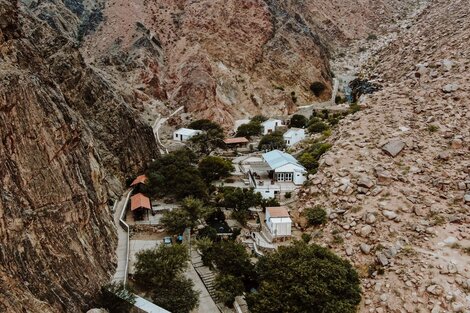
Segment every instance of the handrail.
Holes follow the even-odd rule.
[[[129,263],[130,245],[130,230],[129,226],[124,220],[124,216],[126,212],[128,201],[133,189],[131,189],[128,193],[122,209],[119,221],[120,224],[127,233],[127,240],[126,255],[126,259],[124,275],[124,279],[123,284],[126,289],[127,282],[128,270]]]

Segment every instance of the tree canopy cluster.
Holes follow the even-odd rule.
[[[222,127],[218,124],[209,120],[204,119],[194,121],[188,125],[188,128],[199,130],[202,130],[203,132],[195,136],[190,139],[190,143],[192,143],[194,149],[199,153],[205,155],[209,155],[214,149],[224,147],[224,143],[223,141],[225,136]]]
[[[174,235],[179,235],[183,233],[186,228],[193,228],[198,225],[198,221],[206,216],[210,212],[210,208],[205,207],[204,202],[198,199],[191,197],[186,197],[182,202],[180,207],[164,213],[160,221],[160,222],[165,228],[168,233]]]
[[[259,286],[255,292],[247,294],[247,300],[251,313],[277,313],[281,312],[300,313],[310,312],[315,313],[355,313],[361,300],[360,284],[358,274],[349,262],[338,257],[328,249],[315,245],[309,245],[302,241],[297,241],[293,245],[280,247],[277,251],[260,259],[256,266],[256,272]]]
[[[188,249],[185,245],[173,245],[169,246],[161,245],[156,248],[142,251],[137,254],[137,261],[135,265],[136,270],[135,275],[137,285],[148,290],[154,303],[174,313],[188,313],[192,310],[197,307],[199,294],[193,290],[194,283],[183,275],[188,263],[189,258]]]
[[[276,131],[275,132],[268,134],[264,135],[261,139],[258,146],[258,149],[263,150],[265,149],[270,150],[278,149],[281,150],[285,148],[286,146],[283,136],[283,132]]]

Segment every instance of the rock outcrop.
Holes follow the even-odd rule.
[[[109,206],[110,196],[120,195],[122,183],[127,175],[134,174],[158,154],[152,132],[116,90],[96,72],[86,65],[76,45],[42,22],[25,14],[11,1],[0,0],[0,239],[0,312],[80,312],[90,305],[101,285],[107,283],[115,268],[115,253],[116,237]]]
[[[323,230],[324,236],[317,242],[329,245],[354,263],[361,273],[364,293],[364,303],[360,312],[467,312],[470,307],[467,284],[470,274],[470,206],[466,199],[470,186],[470,71],[470,45],[470,8],[468,1],[455,0],[451,1],[435,0],[415,18],[397,29],[393,40],[369,61],[361,75],[374,78],[384,86],[380,92],[362,97],[360,104],[363,110],[343,120],[330,139],[333,146],[320,162],[321,166],[304,193],[304,206],[322,205],[329,210],[330,221]]]
[[[151,116],[155,110],[162,111],[184,105],[187,111],[198,117],[210,118],[223,124],[231,126],[233,118],[262,113],[269,115],[294,113],[296,106],[330,99],[332,74],[329,65],[329,56],[331,48],[357,38],[361,38],[381,31],[381,25],[403,17],[415,1],[326,1],[229,0],[179,1],[118,0],[107,2],[102,12],[104,19],[95,32],[84,38],[83,46],[88,62],[101,69],[114,81],[136,99],[135,104],[146,116]],[[311,83],[321,83],[325,88],[316,96],[310,89]]]

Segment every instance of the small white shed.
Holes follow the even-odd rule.
[[[186,141],[198,134],[199,134],[203,131],[199,130],[197,130],[185,128],[180,128],[173,133],[173,139],[179,141]]]
[[[283,126],[282,120],[270,118],[271,119],[269,119],[262,123],[261,124],[263,128],[263,135],[265,135],[273,132],[277,130],[275,129],[280,126]]]
[[[288,147],[292,146],[305,139],[306,135],[305,134],[305,129],[295,128],[291,128],[285,133],[284,133],[283,137],[285,142]]]
[[[279,238],[286,237],[290,237],[291,235],[292,220],[291,219],[287,209],[284,207],[266,207],[266,225],[274,239]]]

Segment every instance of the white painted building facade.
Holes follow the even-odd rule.
[[[282,120],[270,118],[271,119],[269,119],[262,123],[261,124],[263,128],[262,133],[264,135],[275,132],[277,127],[282,126],[283,126]]]
[[[284,238],[292,236],[291,230],[292,226],[292,221],[289,214],[287,209],[284,207],[266,207],[266,225],[271,235],[274,239],[279,238]]]
[[[180,141],[186,141],[195,136],[198,134],[202,133],[202,131],[201,130],[197,130],[185,128],[180,128],[173,133],[173,140]]]
[[[292,182],[296,185],[302,185],[305,181],[307,172],[305,168],[291,155],[287,153],[283,152],[279,150],[274,150],[269,152],[262,155],[265,162],[266,162],[273,172],[273,177],[275,181],[280,182]]]
[[[305,133],[305,129],[297,128],[290,128],[283,136],[284,140],[288,148],[289,147],[290,147],[305,139],[306,137]]]

